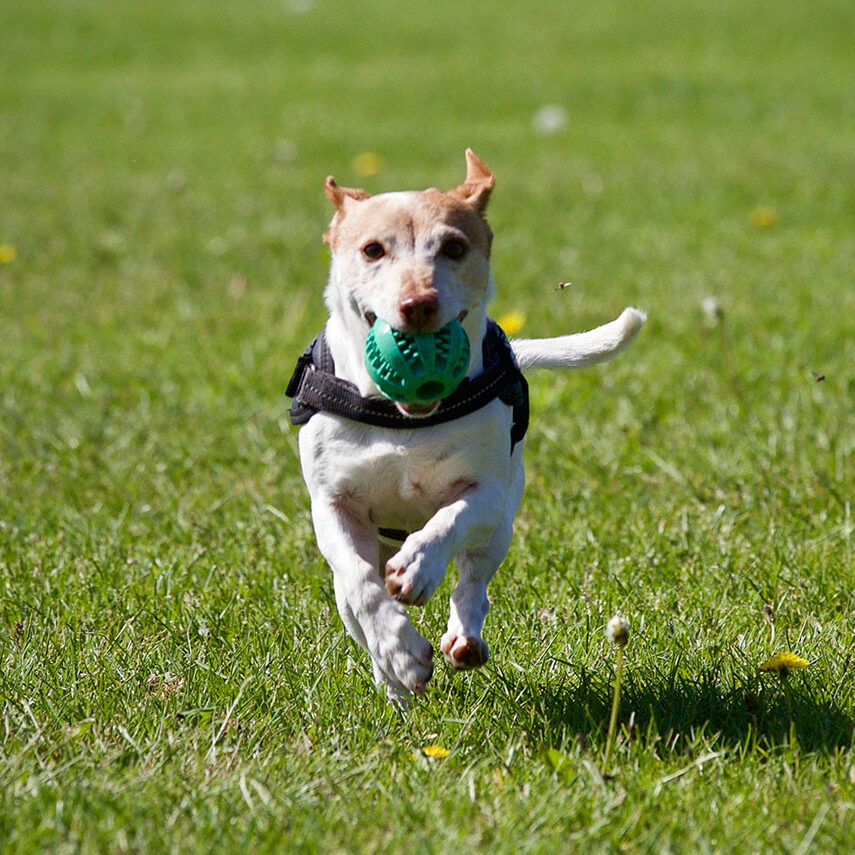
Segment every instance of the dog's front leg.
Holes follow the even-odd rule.
[[[456,499],[436,512],[421,529],[409,535],[399,551],[385,564],[386,589],[393,598],[405,603],[422,605],[431,597],[444,578],[448,564],[462,550],[485,544],[489,540],[501,517],[505,502],[505,492],[499,484],[488,482],[466,485]]]
[[[377,570],[377,542],[373,528],[357,519],[334,502],[313,496],[312,511],[318,546],[333,570],[336,599],[340,615],[349,633],[371,656],[376,680],[385,682],[390,698],[401,700],[413,693],[421,696],[433,672],[433,648],[414,628],[403,606],[389,598]]]

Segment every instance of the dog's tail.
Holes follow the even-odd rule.
[[[646,321],[646,313],[636,308],[626,308],[617,319],[587,332],[543,339],[520,339],[511,341],[511,345],[520,367],[524,371],[536,368],[570,368],[581,367],[605,361],[628,346]]]

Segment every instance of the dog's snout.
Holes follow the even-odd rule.
[[[406,296],[399,302],[399,310],[403,320],[409,328],[420,331],[425,330],[433,324],[438,314],[439,307],[436,295],[431,293],[414,296]]]

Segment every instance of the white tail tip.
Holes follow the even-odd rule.
[[[646,321],[647,314],[639,309],[631,307],[625,309],[617,319],[587,332],[553,338],[516,340],[511,343],[522,370],[537,368],[568,368],[581,367],[605,361],[628,346]]]

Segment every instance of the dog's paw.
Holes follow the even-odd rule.
[[[468,670],[483,666],[489,659],[489,648],[482,638],[457,634],[449,632],[441,638],[441,649],[449,665],[458,670]]]
[[[411,693],[420,696],[424,694],[427,685],[433,674],[433,646],[406,620],[400,622],[394,629],[390,629],[377,639],[371,650],[374,667],[375,679],[384,676],[390,698],[401,700]]]
[[[408,550],[406,542],[401,550],[387,562],[385,569],[385,586],[389,595],[400,602],[415,605],[423,605],[434,593],[443,579],[446,567],[444,562],[430,556],[423,550]]]
[[[408,709],[412,704],[414,694],[396,679],[386,674],[373,657],[371,660],[375,685],[386,693],[387,700],[403,709]]]

